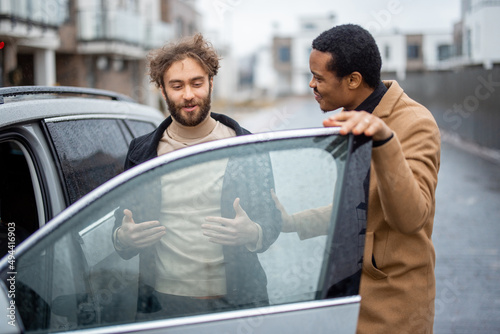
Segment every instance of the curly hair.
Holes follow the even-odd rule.
[[[379,50],[373,36],[366,30],[358,25],[350,24],[347,24],[334,27],[320,34],[312,43],[312,48],[322,52],[328,52],[333,56],[327,67],[328,70],[336,73],[337,77],[341,78],[356,71],[360,73],[367,84],[372,88],[376,88],[380,81],[380,73],[382,62]]]
[[[214,77],[218,72],[220,59],[216,51],[211,44],[204,39],[202,35],[199,33],[191,37],[187,37],[175,42],[167,44],[161,48],[151,51],[147,57],[149,71],[150,81],[155,83],[158,88],[164,86],[163,77],[165,73],[173,63],[187,58],[191,58],[199,62],[210,78]]]

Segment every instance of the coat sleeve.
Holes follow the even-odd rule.
[[[434,215],[435,203],[435,193],[440,157],[440,139],[439,130],[434,120],[429,117],[414,118],[414,122],[418,122],[418,126],[407,124],[402,131],[398,131],[390,141],[383,145],[372,149],[372,160],[377,182],[377,189],[385,219],[393,229],[406,234],[418,233]]]
[[[281,232],[282,220],[281,215],[274,202],[271,195],[271,189],[275,188],[271,160],[269,154],[264,154],[256,157],[252,157],[252,163],[246,164],[247,168],[245,173],[248,184],[248,209],[247,213],[250,219],[259,224],[262,230],[262,248],[257,252],[264,252],[275,242]]]
[[[233,206],[234,198],[240,198],[240,204],[251,220],[260,226],[262,233],[261,243],[259,249],[255,252],[264,252],[271,246],[278,237],[281,231],[282,221],[281,214],[277,208],[271,196],[271,191],[274,187],[273,173],[270,158],[268,154],[258,154],[247,157],[234,157],[229,160],[224,179],[221,201],[221,213],[224,218],[235,218],[235,213]],[[249,251],[246,247],[242,247],[245,251]]]

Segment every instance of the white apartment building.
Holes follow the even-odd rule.
[[[494,63],[500,63],[500,0],[462,0],[462,28],[463,40],[461,53],[463,56],[463,62],[471,64],[482,64],[486,68],[491,68]]]
[[[389,30],[385,31],[378,29],[372,33],[380,50],[382,61],[382,78],[393,78],[399,80],[404,80],[408,72],[420,72],[425,71],[448,70],[458,66],[476,65],[481,64],[487,69],[492,68],[493,64],[500,63],[500,0],[462,0],[462,20],[445,31],[409,31]],[[335,16],[309,17],[300,19],[300,30],[295,34],[290,34],[283,36],[275,35],[273,42],[273,65],[279,84],[277,95],[296,94],[301,95],[307,93],[310,76],[308,65],[308,59],[311,48],[311,41],[320,33],[336,24]]]
[[[311,91],[308,85],[311,79],[309,67],[309,57],[311,50],[311,44],[314,38],[322,32],[331,28],[336,24],[336,16],[332,14],[318,16],[309,16],[299,18],[299,30],[293,35],[288,34],[285,36],[276,35],[273,40],[273,59],[274,67],[279,85],[276,95],[286,95],[290,94],[297,95],[301,95],[310,94]]]
[[[404,33],[397,31],[379,33],[374,36],[381,52],[383,65],[382,72],[387,75],[394,74],[397,79],[404,79],[407,71],[429,71],[449,69],[457,66],[482,65],[489,70],[496,63],[500,63],[500,19],[500,0],[462,0],[462,17],[461,22],[457,23],[454,28],[450,26],[450,31],[434,32]]]
[[[407,71],[417,71],[445,69],[451,66],[450,60],[453,55],[453,35],[451,26],[449,32],[405,33],[397,30],[389,31],[380,31],[374,35],[382,57],[382,70],[384,77],[388,77],[403,80],[406,76]],[[311,78],[308,61],[311,50],[311,41],[322,32],[336,25],[336,19],[334,15],[327,16],[314,16],[300,18],[300,29],[295,35],[275,36],[273,42],[273,49],[274,69],[278,82],[276,95],[301,95],[310,94],[311,90],[308,85]]]
[[[382,71],[386,73],[394,73],[398,79],[404,79],[406,72],[406,37],[396,31],[393,34],[389,33],[376,35],[375,37],[382,59]]]
[[[382,58],[382,73],[387,76],[393,75],[397,80],[404,80],[406,76],[406,71],[418,71],[437,70],[450,68],[453,64],[452,59],[454,55],[454,45],[453,34],[449,32],[406,33],[405,33],[395,30],[396,31],[382,32],[374,35],[377,44]]]

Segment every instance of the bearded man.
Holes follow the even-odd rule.
[[[116,251],[124,260],[140,255],[140,278],[138,304],[138,314],[156,313],[160,318],[206,313],[215,311],[268,305],[266,276],[256,254],[265,251],[277,238],[281,229],[281,217],[272,200],[269,190],[274,187],[269,155],[250,159],[222,159],[203,172],[184,175],[182,183],[176,178],[163,177],[158,188],[150,190],[153,194],[146,203],[130,203],[117,210],[112,238]],[[211,113],[211,97],[214,77],[219,69],[219,58],[212,46],[199,34],[153,51],[148,57],[151,81],[160,89],[171,115],[153,132],[134,139],[130,144],[124,169],[131,168],[143,162],[182,148],[214,140],[250,134],[234,120],[222,114]],[[205,197],[203,201],[192,201],[201,194]],[[186,204],[196,202],[196,206]]]

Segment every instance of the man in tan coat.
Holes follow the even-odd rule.
[[[313,75],[310,85],[322,111],[328,111],[343,108],[342,112],[335,114],[324,121],[324,126],[339,126],[341,134],[354,133],[373,137],[373,142],[367,226],[360,291],[362,299],[357,333],[432,333],[434,317],[435,279],[434,273],[435,253],[431,239],[435,209],[435,192],[440,161],[440,134],[434,118],[427,109],[407,96],[396,81],[382,82],[380,78],[381,57],[373,37],[364,29],[355,25],[341,25],[324,32],[313,41],[310,57],[310,69]],[[284,218],[284,233],[288,222],[292,220],[293,230],[306,238],[314,236],[300,217],[287,216],[278,203]]]

